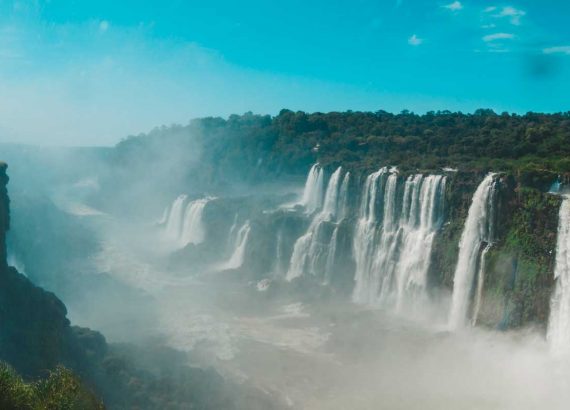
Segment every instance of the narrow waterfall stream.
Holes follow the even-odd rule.
[[[479,266],[484,270],[484,257],[489,249],[481,250],[482,245],[488,246],[493,240],[494,222],[493,218],[495,195],[495,174],[489,173],[479,185],[473,196],[472,201],[460,240],[458,259],[454,275],[454,285],[449,320],[449,327],[455,329],[460,328],[466,324],[468,311],[471,299],[472,288],[475,275]],[[480,274],[482,280],[483,271]]]
[[[556,257],[555,271],[554,274],[556,282],[554,290],[551,299],[551,305],[549,322],[548,326],[547,337],[552,349],[556,353],[570,353],[570,196],[565,195],[559,213],[559,222],[557,238]]]

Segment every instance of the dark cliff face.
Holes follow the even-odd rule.
[[[66,315],[66,307],[55,295],[36,286],[14,268],[7,265],[6,254],[6,235],[10,225],[9,208],[7,165],[0,162],[0,324],[0,359],[8,362],[24,376],[35,377],[40,375],[62,363],[79,370],[89,367],[87,356],[100,356],[105,348],[105,341],[99,333],[89,331],[90,339],[89,343],[83,343],[87,338],[84,331],[82,342],[77,335],[82,333],[78,329],[71,327]]]

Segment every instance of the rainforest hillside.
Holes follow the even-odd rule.
[[[463,170],[485,171],[491,168],[509,171],[565,173],[570,171],[570,113],[546,114],[497,114],[490,110],[482,109],[470,114],[441,111],[419,115],[405,111],[399,114],[384,112],[351,112],[309,113],[283,110],[275,117],[251,114],[233,115],[228,118],[204,118],[191,121],[188,125],[157,128],[147,134],[129,137],[117,145],[111,160],[123,167],[142,161],[145,165],[160,162],[162,156],[174,157],[170,164],[178,165],[180,160],[189,166],[201,159],[200,178],[208,178],[260,180],[268,175],[304,174],[309,166],[318,159],[323,165],[342,165],[350,169],[375,170],[380,163],[397,165],[402,169],[436,170],[442,167],[457,167]]]

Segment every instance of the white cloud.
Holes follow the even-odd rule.
[[[99,24],[99,30],[102,32],[106,32],[109,28],[110,25],[108,21],[104,20],[102,20]]]
[[[489,29],[496,28],[496,24],[492,23],[491,24],[487,24],[480,26],[484,29]]]
[[[570,55],[570,46],[556,46],[554,47],[544,48],[542,53],[549,54],[563,54]]]
[[[417,46],[421,45],[424,41],[424,39],[420,38],[415,34],[413,34],[408,40],[408,44],[412,45],[413,46]]]
[[[515,8],[511,6],[507,6],[502,8],[502,9],[499,13],[494,15],[494,17],[499,18],[509,18],[512,25],[521,25],[521,18],[526,15],[525,11]]]
[[[464,8],[460,1],[455,1],[451,3],[441,7],[443,7],[452,11],[458,11]]]
[[[484,12],[487,13],[492,12],[496,10],[498,8],[494,6],[490,6],[486,8],[485,7]]]
[[[495,33],[493,34],[487,35],[483,37],[483,41],[488,42],[490,42],[498,40],[509,39],[513,39],[514,35],[510,33]]]

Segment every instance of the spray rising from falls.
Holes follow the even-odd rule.
[[[187,199],[187,195],[180,195],[174,202],[171,207],[166,221],[165,232],[165,236],[167,240],[174,243],[179,247],[184,247],[190,244],[199,244],[203,242],[205,238],[206,232],[203,221],[203,213],[207,204],[213,198],[204,198],[192,201],[185,205]]]
[[[464,326],[466,322],[475,275],[479,268],[478,280],[479,284],[473,311],[471,322],[475,322],[481,296],[485,262],[485,256],[494,240],[494,211],[496,188],[495,174],[489,173],[480,184],[474,194],[459,244],[459,254],[454,276],[454,283],[449,322],[449,326],[454,329]]]
[[[570,196],[565,196],[559,211],[559,219],[556,254],[556,262],[554,275],[556,282],[554,291],[552,295],[551,306],[547,337],[552,349],[556,353],[570,353]]]
[[[327,269],[331,268],[335,250],[338,225],[334,228],[334,232],[330,233],[331,227],[347,213],[348,186],[351,175],[347,172],[341,180],[342,170],[340,166],[330,177],[324,197],[323,207],[321,211],[315,215],[306,233],[295,242],[286,278],[289,281],[307,273],[324,278],[328,276]],[[313,179],[311,175],[315,169],[313,165],[307,183],[309,187],[309,180]],[[315,202],[321,202],[318,198]]]
[[[443,206],[446,178],[440,175],[412,175],[405,180],[402,197],[397,171],[383,168],[367,177],[362,195],[359,217],[355,233],[353,247],[356,265],[355,284],[353,299],[356,303],[394,306],[399,310],[407,302],[417,301],[425,297],[425,293],[433,240],[443,220]]]

